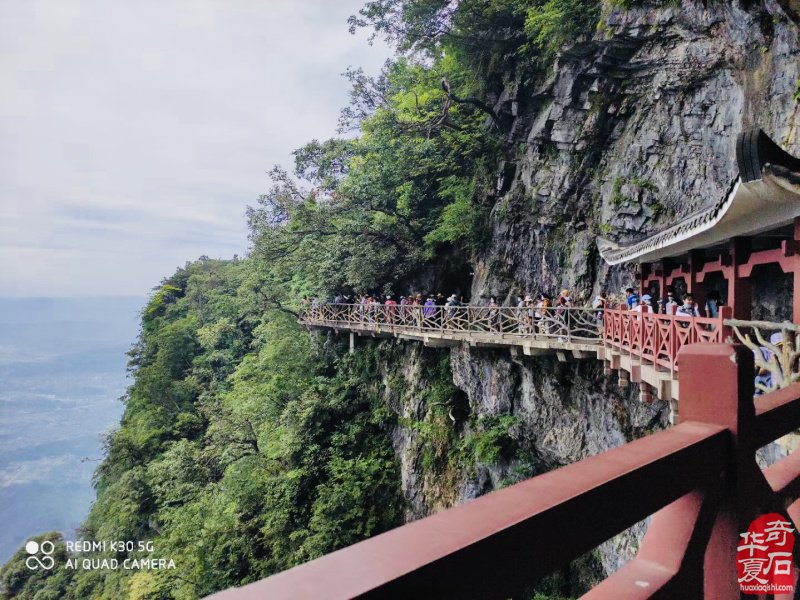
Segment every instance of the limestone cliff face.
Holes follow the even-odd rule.
[[[723,197],[734,183],[738,170],[734,160],[736,135],[745,127],[759,126],[792,153],[800,150],[797,101],[793,98],[800,75],[800,46],[797,23],[775,2],[770,0],[746,10],[731,3],[683,2],[681,8],[606,8],[594,39],[571,48],[559,58],[551,78],[540,89],[528,91],[517,81],[501,94],[496,110],[514,115],[511,137],[519,143],[516,159],[503,166],[494,210],[491,242],[477,260],[472,297],[491,295],[503,297],[517,290],[553,290],[564,285],[586,296],[605,283],[614,292],[631,279],[627,274],[608,270],[596,253],[595,240],[598,235],[626,241],[639,238]]]
[[[800,76],[800,46],[796,16],[771,0],[746,8],[736,4],[683,2],[682,7],[621,9],[607,6],[594,39],[576,45],[559,57],[551,78],[539,89],[531,90],[517,77],[498,96],[496,112],[511,116],[510,138],[517,148],[516,156],[500,167],[493,203],[490,243],[474,258],[473,300],[495,295],[500,302],[518,292],[554,291],[565,285],[585,299],[602,287],[615,291],[634,282],[631,271],[608,269],[596,253],[595,240],[598,235],[624,240],[639,238],[725,196],[737,176],[734,147],[737,134],[745,127],[759,126],[792,153],[799,154],[798,103],[794,98]],[[395,432],[395,445],[402,464],[403,487],[413,518],[474,497],[518,479],[596,454],[666,425],[668,408],[663,403],[641,404],[635,390],[621,389],[602,373],[602,365],[591,359],[559,364],[552,358],[514,357],[507,351],[460,348],[449,351],[452,380],[462,395],[455,410],[438,422],[460,440],[471,434],[465,415],[484,417],[515,415],[509,434],[519,449],[513,458],[468,467],[425,464],[420,455],[424,435],[420,429],[401,424]],[[423,366],[432,353],[412,343],[405,348],[402,394],[386,386],[389,402],[400,416],[422,420],[430,417],[432,408],[425,400]],[[604,570],[612,572],[635,551],[642,525],[599,549]]]
[[[385,347],[402,346],[396,360],[385,364],[383,387],[387,404],[400,418],[393,435],[395,449],[400,460],[402,487],[408,506],[407,518],[411,520],[456,505],[523,479],[587,457],[666,426],[668,407],[659,400],[647,405],[639,401],[636,391],[619,389],[614,381],[603,376],[601,364],[591,359],[562,363],[547,357],[512,357],[508,351],[468,348],[428,349],[415,342],[378,341]],[[512,426],[503,428],[514,451],[487,460],[469,451],[469,440],[485,434],[485,424],[494,418],[514,416]],[[615,570],[635,553],[643,526],[638,527],[599,548],[599,561],[606,572]],[[431,388],[442,384],[433,380],[431,365],[443,364],[456,387],[438,400],[432,399]]]

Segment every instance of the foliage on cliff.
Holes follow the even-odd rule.
[[[358,137],[313,141],[296,151],[294,177],[277,166],[272,173],[274,185],[247,214],[253,231],[254,255],[287,278],[301,279],[311,291],[322,294],[340,291],[404,290],[432,260],[450,252],[465,262],[486,242],[489,212],[498,196],[496,173],[499,161],[513,158],[518,148],[510,129],[514,115],[496,112],[495,106],[506,85],[513,80],[532,88],[549,75],[556,49],[592,33],[599,17],[600,3],[596,0],[471,0],[455,3],[438,0],[379,0],[367,3],[351,20],[351,28],[368,27],[397,45],[398,55],[373,79],[356,69],[346,73],[352,84],[350,103],[341,113],[340,131],[358,131]]]
[[[376,79],[350,70],[351,103],[342,113],[342,131],[358,130],[359,136],[311,142],[295,152],[294,176],[279,168],[272,170],[274,185],[248,213],[253,248],[247,260],[217,261],[203,258],[164,280],[142,312],[141,334],[130,354],[133,382],[124,398],[125,411],[119,428],[106,438],[106,457],[96,473],[97,498],[81,534],[88,540],[153,540],[153,552],[105,551],[92,558],[161,557],[175,561],[176,570],[70,570],[61,565],[48,575],[22,569],[22,549],[0,572],[4,598],[196,598],[220,589],[253,581],[400,524],[403,516],[397,460],[389,437],[398,419],[384,404],[379,373],[385,351],[368,345],[352,356],[336,345],[319,345],[295,325],[292,306],[301,293],[327,294],[335,290],[368,291],[412,285],[420,270],[450,252],[466,258],[481,243],[496,190],[495,167],[514,147],[508,140],[509,115],[495,113],[494,104],[507,79],[526,71],[531,82],[544,76],[557,46],[593,28],[598,3],[593,0],[381,1],[369,2],[350,25],[368,26],[397,43],[399,54]],[[460,445],[437,432],[439,421],[403,424],[430,434],[431,443],[419,450],[431,462],[451,463],[455,451],[471,460],[492,461],[515,451],[507,432],[514,423],[503,418],[484,424]],[[432,390],[449,390],[449,369],[430,386]],[[62,543],[57,534],[48,535],[65,561]]]
[[[360,127],[358,138],[314,141],[296,151],[295,179],[277,167],[273,172],[274,186],[248,214],[253,234],[254,256],[287,277],[300,278],[319,294],[339,290],[372,291],[388,283],[406,282],[444,246],[468,249],[478,236],[487,211],[475,202],[477,188],[484,185],[494,141],[483,126],[486,114],[471,106],[453,102],[442,88],[442,77],[450,87],[469,87],[468,75],[455,60],[443,56],[433,67],[400,59],[388,66],[382,75],[373,81],[356,70],[348,73],[353,82],[352,104],[343,114],[343,127]]]
[[[378,354],[364,351],[351,356],[340,348],[319,348],[295,325],[293,316],[277,310],[264,312],[252,288],[254,273],[251,261],[226,262],[203,260],[178,271],[159,288],[143,312],[141,337],[131,353],[134,381],[125,398],[125,412],[119,427],[106,441],[107,456],[96,473],[97,498],[81,534],[86,540],[153,540],[155,551],[141,555],[175,560],[176,570],[116,571],[65,569],[62,559],[50,578],[26,570],[21,555],[1,571],[6,597],[48,597],[71,598],[195,598],[229,586],[246,583],[352,543],[403,521],[398,471],[388,434],[395,418],[381,403],[375,380]],[[108,552],[86,556],[122,559],[139,553]]]

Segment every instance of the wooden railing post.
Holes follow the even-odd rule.
[[[675,317],[675,313],[673,310],[670,321],[670,343],[669,347],[670,361],[670,368],[674,378],[675,370],[676,372],[677,360],[676,362],[678,347],[678,334],[677,329],[678,325]]]
[[[571,342],[572,335],[571,334],[571,324],[570,326],[571,318],[571,309],[566,307],[565,312],[565,323],[567,334],[566,338],[568,342]]]
[[[628,349],[627,347],[628,354],[632,354],[633,343],[634,337],[634,326],[633,319],[631,313],[629,308],[626,314],[628,316],[627,321],[627,327],[628,331],[627,335],[628,343]]]
[[[654,365],[657,365],[658,361],[658,352],[660,347],[661,341],[661,331],[659,325],[658,314],[654,314],[652,318],[653,328],[653,334],[652,339],[653,345],[652,360]]]
[[[740,532],[745,531],[756,514],[762,493],[759,474],[754,458],[755,449],[748,445],[755,427],[753,354],[743,346],[704,343],[686,346],[681,349],[678,358],[680,370],[681,422],[696,421],[721,425],[730,430],[731,446],[719,509],[712,528],[704,559],[704,597],[723,600],[740,598],[737,576],[737,547]]]

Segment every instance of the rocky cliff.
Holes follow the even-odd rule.
[[[498,167],[497,186],[486,201],[493,203],[490,240],[473,258],[472,298],[510,299],[518,292],[552,291],[564,286],[586,299],[603,287],[614,292],[635,281],[632,269],[609,269],[598,256],[594,242],[598,235],[626,241],[643,236],[722,198],[737,178],[734,147],[737,134],[745,127],[758,126],[796,155],[799,151],[797,86],[800,78],[800,45],[796,12],[771,0],[758,5],[718,3],[627,9],[606,5],[595,35],[561,53],[546,83],[532,90],[522,75],[509,76],[495,103],[495,112],[508,118],[516,154]],[[644,405],[633,390],[620,389],[593,359],[560,363],[551,358],[513,356],[506,351],[472,349],[426,350],[409,343],[404,351],[401,392],[388,383],[398,373],[386,370],[387,399],[403,420],[393,436],[402,465],[402,485],[412,518],[464,501],[518,479],[578,460],[666,426],[668,407],[660,401]],[[490,457],[495,461],[425,461],[420,449],[431,433],[409,423],[433,423],[452,430],[440,443],[451,445],[505,416],[514,418],[503,422],[514,451]],[[449,376],[456,388],[440,413],[426,399],[425,362],[449,351]],[[644,523],[601,547],[598,555],[606,572],[614,571],[636,548]],[[773,284],[757,299],[761,316],[780,316],[781,284]]]
[[[547,83],[529,92],[518,76],[499,97],[496,109],[514,116],[510,134],[518,144],[517,157],[500,169],[491,242],[477,259],[473,295],[506,295],[518,288],[526,290],[553,289],[565,285],[587,295],[606,283],[613,292],[632,280],[628,273],[608,270],[596,254],[595,239],[598,235],[626,241],[639,238],[722,198],[736,180],[735,138],[744,127],[759,126],[793,154],[800,150],[796,94],[800,69],[800,46],[797,20],[777,3],[768,1],[747,9],[734,3],[683,3],[680,7],[623,9],[606,5],[594,38],[562,52]]]

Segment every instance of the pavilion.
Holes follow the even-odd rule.
[[[609,265],[635,262],[641,265],[641,290],[662,297],[668,288],[680,281],[702,308],[709,288],[723,278],[721,295],[732,309],[733,319],[750,319],[757,268],[762,266],[777,265],[783,273],[792,277],[792,322],[800,324],[800,180],[800,160],[785,152],[761,130],[748,130],[738,136],[736,148],[739,175],[727,195],[709,207],[691,214],[676,224],[634,243],[620,244],[599,237],[597,244],[601,255]]]

